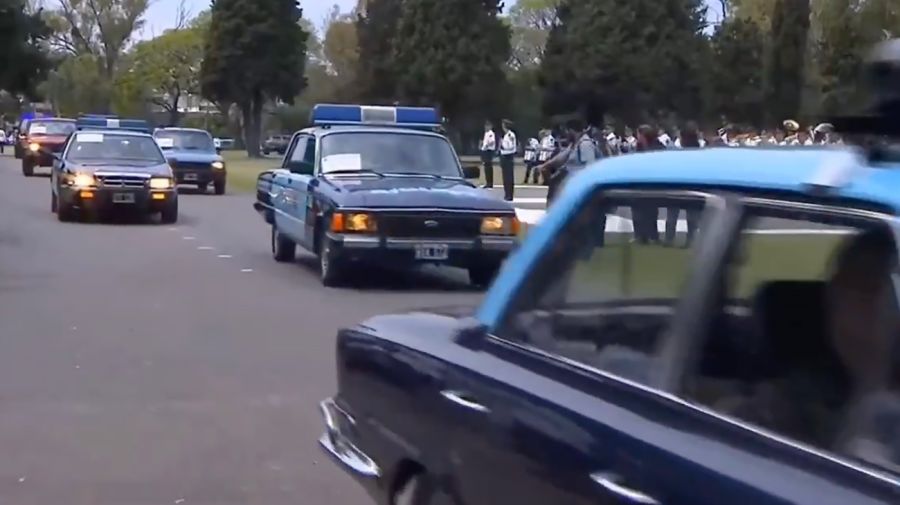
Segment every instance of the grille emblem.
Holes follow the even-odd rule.
[[[437,221],[433,220],[426,220],[425,222],[424,220],[424,225],[428,228],[434,228],[438,227],[439,223]]]

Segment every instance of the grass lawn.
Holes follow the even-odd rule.
[[[225,159],[228,172],[228,185],[234,192],[253,192],[255,188],[257,175],[262,171],[280,166],[281,162],[281,157],[250,158],[245,151],[223,151],[222,155]],[[519,185],[524,177],[524,166],[519,159],[515,169],[515,183]],[[495,161],[494,172],[494,187],[502,187],[502,181],[498,162]],[[470,165],[475,164],[480,165],[480,160],[477,156],[461,157],[463,164]],[[482,172],[481,179],[476,183],[484,185],[484,174]]]
[[[690,253],[688,249],[630,243],[631,234],[607,234],[606,247],[595,249],[590,258],[581,261],[575,272],[572,294],[576,300],[593,301],[604,298],[605,292],[610,296],[647,297],[676,297],[680,291],[689,265]],[[732,269],[729,296],[740,298],[750,298],[762,283],[774,280],[822,280],[827,278],[829,263],[837,245],[848,236],[836,235],[769,235],[747,234],[739,263]]]

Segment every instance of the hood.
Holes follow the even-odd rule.
[[[124,173],[145,174],[153,176],[157,176],[172,177],[172,172],[170,167],[167,163],[149,165],[145,164],[137,164],[124,161],[118,162],[114,160],[102,161],[93,162],[89,161],[75,163],[69,162],[66,166],[72,171],[91,174],[108,172],[115,173]]]
[[[340,202],[347,207],[425,208],[438,208],[460,210],[515,212],[513,208],[508,202],[498,199],[485,190],[474,187],[462,180],[433,179],[428,177],[388,176],[380,178],[370,177],[350,177],[342,175],[338,177],[325,177],[324,183],[332,185],[341,195]]]
[[[32,142],[42,144],[52,144],[57,145],[65,143],[68,137],[67,135],[42,135],[27,135],[28,142]]]
[[[192,163],[211,163],[217,161],[222,161],[222,157],[213,151],[180,150],[176,150],[163,150],[165,157],[170,160],[174,160],[179,162]]]

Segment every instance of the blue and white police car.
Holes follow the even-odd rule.
[[[450,141],[438,132],[441,120],[436,110],[428,108],[358,106],[354,105],[317,105],[312,112],[312,127],[294,133],[280,167],[263,172],[258,178],[256,208],[271,226],[271,248],[276,261],[293,261],[297,245],[318,255],[322,283],[330,286],[354,279],[354,267],[366,264],[406,268],[418,264],[448,265],[467,269],[472,284],[485,286],[494,278],[508,254],[516,247],[519,224],[514,208],[465,180],[479,177],[479,167],[463,167]]]

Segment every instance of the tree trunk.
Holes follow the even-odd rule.
[[[256,158],[261,157],[260,152],[260,132],[261,126],[262,104],[263,101],[260,93],[255,93],[251,99],[241,105],[243,122],[244,138],[248,155],[250,157]]]
[[[168,126],[173,127],[177,127],[180,119],[180,114],[178,108],[180,97],[180,92],[172,98],[168,108],[169,116],[169,122]]]

